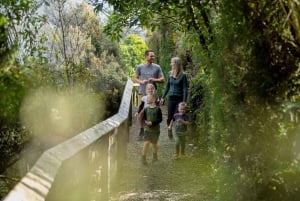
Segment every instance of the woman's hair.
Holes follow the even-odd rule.
[[[170,59],[172,60],[170,61],[174,63],[176,67],[176,71],[172,73],[175,73],[175,76],[178,76],[182,71],[183,73],[183,69],[181,59],[178,57],[173,57]]]

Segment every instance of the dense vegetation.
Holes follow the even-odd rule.
[[[155,50],[158,62],[162,67],[165,74],[170,70],[169,62],[172,55],[184,58],[185,68],[191,79],[190,86],[190,108],[195,124],[194,132],[198,134],[200,145],[212,159],[214,172],[211,176],[216,182],[216,200],[240,201],[254,200],[291,201],[300,197],[299,147],[298,118],[299,110],[300,24],[299,20],[300,6],[297,0],[194,0],[136,1],[130,0],[124,1],[112,0],[100,1],[89,0],[98,11],[109,10],[108,21],[103,25],[96,14],[85,4],[69,6],[66,0],[34,1],[28,0],[2,0],[0,7],[0,94],[0,122],[1,134],[0,150],[2,159],[9,158],[20,146],[26,137],[31,135],[32,130],[22,127],[19,114],[28,95],[35,89],[46,88],[59,93],[73,93],[78,87],[86,89],[98,102],[105,101],[107,108],[115,106],[118,98],[109,101],[107,94],[115,93],[117,98],[125,79],[122,75],[127,72],[133,73],[133,67],[143,60],[142,50],[149,47]],[[141,27],[147,31],[144,43],[134,35],[122,35],[130,27]],[[96,123],[100,118],[91,120],[90,124]],[[60,107],[51,105],[55,112]],[[37,12],[43,3],[43,12]],[[73,130],[82,130],[87,124]],[[114,8],[112,12],[107,4]]]
[[[103,32],[103,28],[100,19],[87,4],[70,4],[66,1],[18,1],[2,0],[0,7],[0,26],[1,30],[0,65],[0,148],[1,159],[0,168],[1,172],[7,167],[15,156],[22,148],[24,144],[34,137],[45,138],[51,136],[62,140],[74,135],[116,112],[126,78],[120,57],[119,44],[110,40]]]
[[[140,25],[152,30],[153,41],[158,38],[159,45],[150,45],[159,52],[158,62],[163,66],[165,73],[169,68],[166,61],[173,55],[184,56],[185,51],[191,50],[193,54],[192,59],[194,68],[192,74],[196,73],[191,82],[191,95],[190,102],[197,126],[199,141],[215,162],[215,174],[211,175],[217,183],[216,200],[295,200],[300,197],[298,186],[300,181],[299,162],[298,112],[299,104],[299,25],[299,2],[292,0],[246,0],[213,0],[195,1],[191,0],[175,1],[122,1],[109,0],[105,1],[95,1],[94,5],[101,11],[104,2],[112,4],[115,10],[105,27],[105,31],[114,39],[119,39],[121,31],[127,26]]]

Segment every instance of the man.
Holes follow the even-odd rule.
[[[162,83],[165,81],[163,73],[161,67],[157,64],[153,63],[155,58],[155,55],[153,50],[146,50],[145,53],[145,58],[146,62],[137,66],[135,72],[134,80],[135,82],[140,84],[139,89],[139,103],[140,101],[142,96],[146,95],[146,87],[147,83],[153,83],[157,91],[157,83]],[[144,132],[142,127],[141,126],[139,135],[139,139],[142,138]]]
[[[135,75],[134,80],[135,82],[140,84],[139,89],[139,95],[144,96],[142,95],[146,95],[146,93],[145,88],[147,83],[153,83],[157,90],[157,86],[156,83],[163,83],[164,81],[164,76],[161,67],[157,64],[153,63],[155,58],[155,55],[153,50],[146,50],[145,53],[146,64],[141,64],[136,67]]]

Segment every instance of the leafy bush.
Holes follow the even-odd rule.
[[[24,146],[25,142],[27,142],[30,138],[30,137],[29,133],[28,133],[23,130],[10,128],[11,129],[2,130],[0,133],[0,153],[1,157],[0,166],[0,172],[4,171],[7,167],[12,161],[12,159],[16,158],[15,155],[17,155],[21,150]]]

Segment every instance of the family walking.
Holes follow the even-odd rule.
[[[162,121],[162,112],[160,106],[167,105],[167,118],[168,136],[170,140],[175,139],[175,150],[174,159],[185,156],[185,139],[187,127],[190,122],[189,116],[187,114],[188,79],[183,69],[180,57],[175,57],[171,58],[171,70],[168,72],[167,81],[165,85],[160,100],[157,91],[157,83],[165,83],[165,78],[163,72],[160,66],[154,63],[155,55],[153,50],[147,50],[145,53],[145,64],[141,64],[136,67],[134,79],[135,82],[140,84],[139,89],[139,96],[140,104],[136,115],[138,119],[140,129],[138,137],[138,140],[143,140],[144,142],[142,150],[142,162],[145,166],[148,163],[146,157],[149,145],[150,147],[151,144],[153,153],[152,162],[158,161],[158,146],[157,146],[160,134],[160,124]],[[174,138],[173,134],[172,130],[174,130]],[[167,96],[167,102],[165,100]]]

